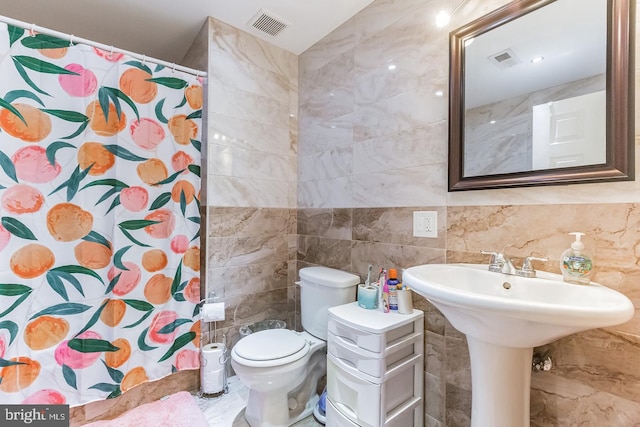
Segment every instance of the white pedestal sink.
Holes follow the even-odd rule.
[[[472,380],[472,427],[525,427],[530,425],[530,384],[533,347],[543,345],[576,332],[621,324],[631,319],[635,310],[631,301],[621,293],[593,282],[589,285],[574,285],[563,282],[560,275],[542,272],[535,278],[526,278],[488,271],[488,265],[462,264],[430,264],[407,268],[403,274],[403,282],[438,308],[454,327],[466,335],[470,353]]]

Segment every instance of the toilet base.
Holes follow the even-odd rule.
[[[305,378],[292,390],[281,389],[277,390],[266,390],[260,391],[250,388],[247,406],[244,417],[251,427],[288,427],[300,420],[311,415],[315,406],[319,400],[319,396],[316,391],[318,381],[326,372],[326,354],[321,350],[315,351],[307,362]]]
[[[314,409],[317,404],[319,400],[319,395],[314,395],[305,407],[304,411],[294,418],[290,419],[287,425],[288,427],[314,414]],[[258,426],[263,427],[270,426],[268,427],[279,426],[281,425],[277,424],[269,424],[261,423],[255,420],[251,421],[246,415],[246,408],[238,414],[238,416],[234,424],[238,421],[239,417],[241,417],[252,427]]]
[[[305,405],[305,409],[296,416],[292,418],[289,418],[285,415],[288,414],[288,408],[279,408],[277,406],[270,406],[269,410],[278,415],[275,417],[269,417],[270,421],[265,421],[263,412],[257,416],[255,413],[255,407],[253,411],[248,407],[244,410],[244,418],[251,427],[288,427],[306,418],[312,414],[315,407],[319,400],[319,396],[315,393]],[[284,400],[280,399],[280,403]],[[262,408],[263,411],[267,408]]]
[[[305,408],[300,415],[299,415],[294,419],[292,419],[291,424],[294,424],[299,421],[310,416],[313,412],[314,408],[318,402],[320,397],[316,394],[311,397],[311,399],[306,403]]]

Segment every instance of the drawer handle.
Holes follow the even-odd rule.
[[[347,337],[336,335],[336,337],[338,340],[346,342],[348,344],[355,346],[357,346],[357,342]]]
[[[357,420],[357,414],[348,406],[343,403],[339,402],[335,402],[335,404],[341,412],[345,414],[350,418],[354,420]]]
[[[334,363],[335,363],[336,367],[353,376],[354,378],[350,381],[355,381],[359,383],[367,382],[361,378],[360,372],[356,365],[352,362],[343,358],[339,357],[334,354],[329,354],[329,356]]]
[[[410,342],[416,342],[422,336],[420,333],[416,332],[406,336],[394,342],[389,344],[389,350],[391,350],[398,347],[401,347]]]
[[[357,365],[353,362],[350,360],[337,356],[335,357],[341,362],[354,369],[357,369]]]

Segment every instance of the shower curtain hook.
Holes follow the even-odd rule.
[[[175,73],[176,64],[174,62],[172,68],[171,72],[174,73]]]
[[[69,38],[69,47],[72,47],[74,45],[73,40],[74,36],[72,33]]]
[[[142,63],[144,65],[146,65],[146,56],[147,55],[143,54]]]
[[[30,36],[33,37],[35,36],[35,23],[32,23],[31,26],[30,32]]]

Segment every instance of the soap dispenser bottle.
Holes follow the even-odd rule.
[[[565,282],[580,284],[589,284],[593,264],[591,256],[584,251],[584,243],[580,240],[584,233],[572,232],[568,234],[575,236],[575,240],[571,245],[571,247],[563,252],[561,256],[560,265],[561,271]]]

